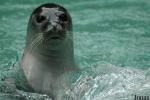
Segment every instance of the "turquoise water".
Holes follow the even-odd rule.
[[[20,68],[18,63],[21,59],[25,44],[26,33],[27,23],[30,15],[34,8],[38,6],[43,3],[49,2],[53,2],[61,4],[68,9],[72,17],[73,21],[74,39],[75,55],[76,61],[82,70],[81,73],[75,73],[74,77],[76,80],[72,85],[72,89],[67,91],[63,94],[69,96],[73,99],[63,99],[66,100],[133,100],[135,95],[139,95],[150,96],[150,1],[146,0],[81,0],[41,0],[18,0],[14,1],[10,0],[1,0],[0,7],[0,74],[0,86],[0,97],[3,100],[22,100],[50,100],[50,97],[40,94],[33,93],[29,92],[25,92],[26,86],[23,78],[19,69]],[[8,77],[12,77],[17,79],[17,84],[21,89],[16,92],[10,89],[5,80]]]

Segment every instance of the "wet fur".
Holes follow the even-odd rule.
[[[50,38],[44,38],[43,34],[36,29],[34,27],[32,23],[32,15],[29,21],[27,35],[26,46],[24,51],[24,55],[22,61],[22,67],[25,75],[29,84],[34,90],[35,92],[42,93],[50,95],[53,99],[57,100],[61,100],[62,96],[61,94],[65,92],[64,91],[70,87],[69,84],[69,73],[78,69],[75,65],[74,58],[73,36],[72,31],[72,24],[70,24],[71,25],[66,27],[68,27],[66,35],[64,39],[62,40],[50,41],[49,42]],[[37,9],[33,12],[33,14],[35,13]],[[71,23],[71,19],[69,19],[70,23]]]

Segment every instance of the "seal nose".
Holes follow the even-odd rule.
[[[58,28],[57,29],[58,23],[57,21],[51,21],[50,23],[52,27],[52,31],[56,31]]]
[[[47,37],[51,37],[51,39],[55,39],[53,40],[60,39],[61,38],[61,34],[63,31],[61,24],[57,21],[47,21],[47,22],[44,27],[45,27],[44,34],[45,32],[44,36]]]
[[[51,31],[55,32],[63,30],[62,29],[62,28],[61,24],[57,21],[49,21],[47,25],[49,25],[47,27],[47,31]]]

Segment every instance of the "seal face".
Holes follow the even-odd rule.
[[[60,93],[67,88],[68,88],[68,81],[69,79],[67,73],[70,71],[74,71],[75,67],[74,57],[73,44],[73,43],[72,22],[71,17],[67,10],[63,7],[59,5],[50,3],[48,4],[44,4],[35,9],[32,14],[29,20],[27,32],[26,44],[22,61],[22,67],[25,75],[30,86],[37,92],[49,94],[57,100],[61,100],[61,95],[58,93]]]
[[[42,33],[43,37],[45,38],[49,38],[50,41],[50,37],[52,40],[60,39],[64,39],[64,38],[68,32],[72,31],[72,21],[70,16],[66,9],[59,5],[53,4],[45,4],[43,5],[42,5],[34,10],[30,18],[30,19],[27,32],[28,33],[27,36],[27,40],[28,38],[27,42],[33,41],[32,40],[33,36],[31,36],[31,34],[33,35],[37,35],[41,33]],[[28,43],[27,44],[28,46]]]

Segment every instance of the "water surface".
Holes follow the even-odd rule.
[[[45,95],[28,92],[25,92],[24,89],[27,89],[23,75],[21,73],[19,63],[25,46],[26,30],[29,17],[34,8],[44,3],[48,2],[52,2],[57,3],[62,5],[68,9],[73,19],[74,41],[75,55],[76,61],[82,70],[80,73],[75,73],[74,77],[75,81],[72,84],[73,89],[66,91],[67,92],[63,94],[68,96],[63,100],[129,100],[133,100],[134,95],[143,95],[150,96],[150,1],[146,0],[80,0],[69,1],[69,0],[14,0],[16,1],[8,0],[1,0],[0,9],[0,76],[0,86],[1,84],[0,91],[1,91],[0,96],[3,100],[19,100],[21,97],[21,100],[50,100],[50,97]],[[8,77],[12,77],[17,79],[17,86],[23,89],[16,92],[7,87],[7,82],[4,80]]]

